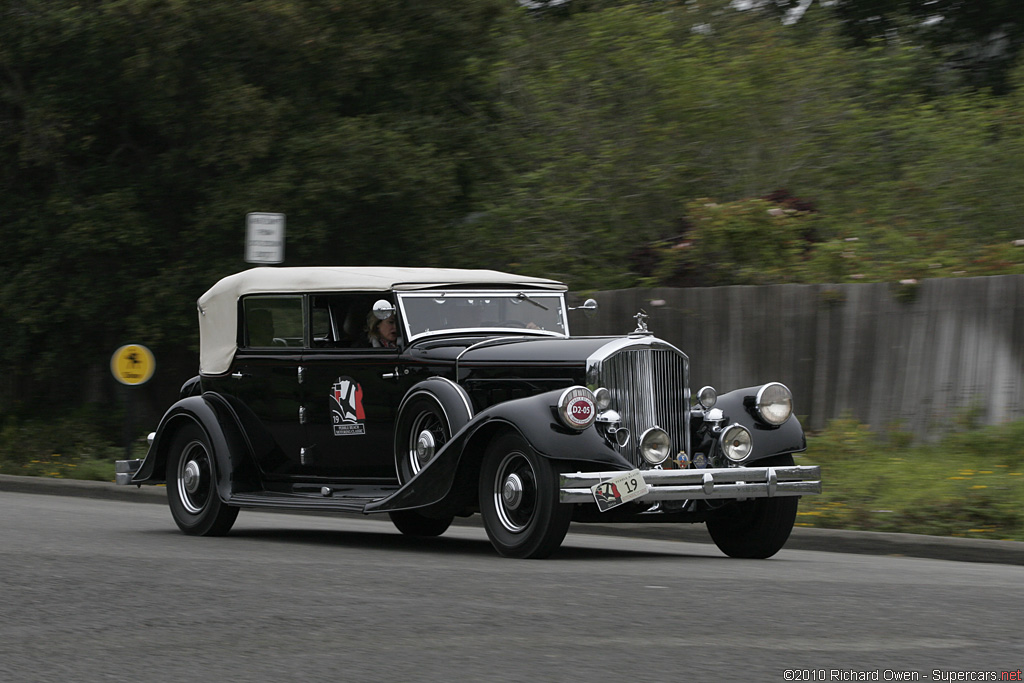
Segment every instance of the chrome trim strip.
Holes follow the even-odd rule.
[[[649,487],[649,493],[636,500],[653,503],[659,501],[678,500],[783,497],[819,494],[822,489],[819,466],[786,466],[782,467],[754,467],[642,471],[645,481]],[[561,503],[595,503],[591,487],[621,474],[620,470],[607,472],[567,473],[560,475],[560,492],[559,499]]]
[[[491,337],[475,343],[468,346],[459,353],[455,360],[455,365],[454,369],[456,378],[459,377],[459,365],[463,356],[471,350],[490,345],[497,345],[512,340],[519,340],[524,338],[520,335],[511,336]]]
[[[472,418],[474,414],[471,405],[470,399],[466,390],[454,381],[448,378],[440,376],[435,376],[430,378],[431,379],[441,381],[450,385],[459,395],[466,409],[467,421]]]

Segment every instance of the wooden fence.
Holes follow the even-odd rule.
[[[831,418],[852,416],[878,430],[896,426],[922,437],[933,436],[964,411],[976,411],[981,422],[995,424],[1024,417],[1024,276],[1010,276],[924,280],[916,285],[864,284],[744,286],[678,289],[674,288],[634,289],[593,293],[601,308],[590,318],[576,311],[570,319],[574,335],[627,333],[635,328],[634,314],[644,308],[651,332],[681,348],[690,357],[692,390],[709,383],[720,392],[774,380],[784,382],[795,394],[796,411],[811,430],[822,429]]]

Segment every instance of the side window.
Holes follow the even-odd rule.
[[[333,346],[338,337],[332,313],[332,308],[327,297],[320,295],[310,296],[310,309],[311,341],[313,347]]]
[[[319,294],[310,296],[310,318],[312,346],[316,348],[359,349],[372,349],[374,346],[368,334],[372,310],[374,302],[388,296],[379,292],[350,292],[341,294]]]
[[[244,333],[243,344],[249,348],[303,347],[303,302],[301,294],[296,296],[251,296],[243,299]]]

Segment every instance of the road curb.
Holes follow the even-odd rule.
[[[810,550],[854,554],[900,556],[970,562],[1024,565],[1024,542],[944,537],[899,533],[885,533],[796,527],[784,548],[788,550]],[[9,475],[0,475],[0,491],[54,495],[146,503],[166,504],[166,489],[161,486],[121,486],[111,483]],[[578,533],[700,543],[712,543],[704,525],[634,524],[574,524],[571,531]],[[475,516],[469,519],[456,519],[458,525],[479,526],[479,519]]]

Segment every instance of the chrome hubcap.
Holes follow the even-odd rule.
[[[415,450],[418,469],[424,465],[434,456],[435,450],[435,440],[433,435],[429,430],[424,430],[419,435],[416,444]]]
[[[411,475],[415,476],[434,456],[447,440],[447,431],[446,426],[441,416],[432,410],[422,410],[410,424],[405,461]]]
[[[196,515],[201,513],[209,502],[212,491],[211,486],[212,479],[210,458],[205,446],[199,441],[193,441],[184,448],[177,469],[177,480],[176,485],[178,498],[186,511],[190,514]]]
[[[185,489],[188,493],[193,494],[198,490],[200,482],[201,476],[199,465],[193,460],[186,464],[182,479]]]
[[[523,488],[522,481],[517,473],[511,473],[506,479],[502,491],[502,497],[505,507],[511,510],[517,509],[522,502],[523,494]]]
[[[517,451],[506,454],[500,463],[495,474],[493,494],[494,507],[499,521],[508,532],[517,534],[523,532],[530,524],[536,511],[537,496],[535,472],[528,458],[522,453]]]

